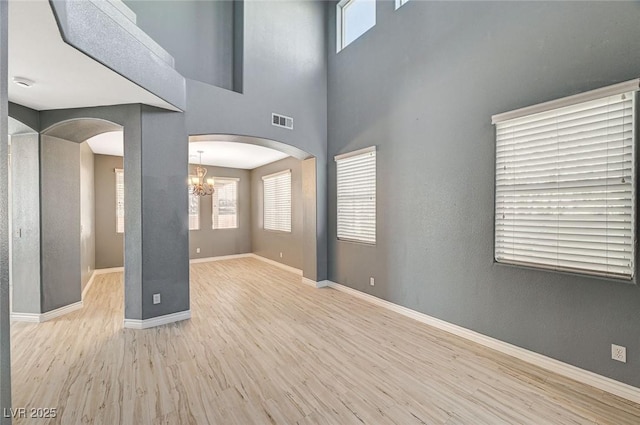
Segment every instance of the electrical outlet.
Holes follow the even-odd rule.
[[[279,254],[281,259],[282,257],[283,259],[283,253],[281,252]]]
[[[370,277],[370,286],[374,286],[375,285],[375,281],[374,277]]]
[[[160,304],[161,302],[161,296],[158,292],[158,294],[153,294],[153,304]]]
[[[200,253],[200,248],[196,248],[196,253]]]
[[[611,346],[611,356],[613,360],[619,361],[625,363],[626,363],[626,347],[621,346],[613,344]]]

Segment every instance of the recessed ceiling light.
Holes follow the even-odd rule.
[[[24,88],[30,88],[34,83],[34,81],[21,77],[13,77],[13,82],[17,85]]]

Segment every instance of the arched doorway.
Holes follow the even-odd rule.
[[[209,165],[215,165],[229,168],[229,164],[241,164],[249,169],[248,177],[251,183],[251,204],[250,225],[252,253],[273,261],[301,270],[305,282],[321,287],[325,271],[318,272],[318,264],[326,268],[326,249],[322,245],[324,241],[318,239],[318,221],[317,162],[314,156],[296,147],[270,139],[240,135],[216,134],[207,134],[189,136],[190,168],[194,168],[193,161],[198,159],[192,155],[200,151],[212,161]],[[263,177],[289,170],[291,177],[291,227],[280,231],[265,227]],[[193,242],[199,232],[191,231],[190,236],[190,249],[192,255],[203,254]],[[254,156],[238,162],[237,155]],[[215,198],[211,209],[215,217]],[[232,145],[245,146],[241,149],[233,149]],[[216,151],[223,151],[225,155],[216,155]],[[282,154],[273,156],[273,152]],[[267,151],[272,151],[271,157]],[[252,162],[247,159],[257,159]]]

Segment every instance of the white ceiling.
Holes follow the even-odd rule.
[[[142,103],[175,110],[173,106],[147,91],[65,43],[62,39],[50,5],[47,0],[14,0],[9,2],[9,44],[8,48],[9,96],[10,101],[38,110],[57,109],[133,103]],[[12,83],[13,77],[23,77],[36,82],[29,88],[24,88]]]
[[[219,141],[200,141],[189,143],[189,163],[199,163],[199,150],[203,151],[202,156],[202,164],[213,166],[246,169],[253,169],[290,156],[282,152],[261,146],[243,143]],[[89,139],[88,143],[94,153],[99,154],[118,156],[123,156],[123,135],[122,131],[104,133]]]

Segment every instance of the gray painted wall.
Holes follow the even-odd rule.
[[[89,144],[85,142],[80,144],[80,205],[81,245],[81,281],[83,290],[89,281],[95,268],[95,203],[94,180],[94,156]]]
[[[219,177],[230,177],[239,178],[238,194],[239,198],[239,229],[212,230],[211,205],[211,196],[202,198],[200,206],[200,230],[189,231],[189,258],[202,258],[251,252],[251,197],[250,174],[249,170],[207,166],[208,175]],[[97,269],[123,266],[123,234],[116,233],[115,203],[115,180],[114,169],[123,167],[123,157],[104,155],[95,155],[95,177],[96,263]],[[199,246],[200,253],[195,252]]]
[[[187,180],[188,140],[183,114],[163,111],[153,107],[141,106],[141,163],[142,184],[141,189],[142,239],[142,320],[168,314],[189,310],[189,244],[187,207],[188,194],[184,184]],[[130,182],[128,175],[131,169],[127,156],[126,139],[125,142],[125,185]],[[161,293],[163,303],[155,305],[151,302],[155,293]],[[125,233],[130,230],[129,223],[125,223]],[[128,208],[125,212],[125,221],[130,213]],[[125,192],[125,206],[128,200],[126,196],[127,187]],[[129,252],[127,244],[126,251],[128,258]],[[135,319],[127,314],[127,318]]]
[[[41,256],[42,278],[42,313],[47,312],[81,301],[81,287],[80,180],[80,144],[44,135],[41,138],[40,154],[41,196]]]
[[[212,196],[207,196],[200,198],[200,230],[189,230],[189,252],[190,258],[200,258],[247,253],[251,253],[251,174],[249,170],[220,167],[206,166],[208,172],[206,176],[239,178],[238,185],[238,229],[212,229]],[[190,174],[194,174],[195,166],[190,165]],[[200,253],[195,252],[200,248]]]
[[[335,50],[335,6],[329,4],[329,156],[377,144],[378,200],[376,247],[336,241],[335,162],[329,161],[329,276],[331,280],[536,352],[636,386],[640,386],[640,342],[637,329],[640,318],[640,289],[636,285],[597,278],[499,265],[493,263],[494,133],[490,115],[639,77],[640,56],[634,55],[640,35],[640,8],[636,2],[434,2],[411,1],[395,12],[393,2],[377,2],[377,26],[336,55]],[[610,359],[612,342],[625,346],[630,354],[625,365]],[[369,276],[377,278],[375,288],[368,285]]]
[[[0,162],[0,307],[0,410],[11,408],[11,389],[10,326],[9,256],[8,201],[8,161],[4,160]],[[8,72],[8,2],[2,1],[0,5],[0,158],[7,158],[8,154]],[[0,415],[0,425],[10,425],[12,420]]]
[[[39,161],[40,139],[37,133],[17,135],[12,136],[11,172],[12,176],[12,233],[12,267],[13,299],[12,312],[41,314],[40,241],[40,172]]]
[[[251,171],[251,187],[252,195],[251,212],[252,231],[251,235],[253,253],[298,269],[303,269],[303,208],[302,185],[302,161],[290,157],[255,169]],[[292,212],[291,232],[284,232],[265,230],[263,224],[263,184],[262,177],[271,174],[286,170],[291,169],[292,195]],[[279,257],[282,252],[282,258]]]
[[[326,36],[326,6],[324,1],[291,2],[287,1],[249,1],[244,3],[244,64],[243,95],[193,80],[187,80],[187,128],[190,135],[209,134],[230,134],[260,137],[278,141],[302,149],[317,158],[317,190],[318,212],[316,248],[319,281],[326,278],[326,198],[327,83]],[[271,112],[280,113],[294,118],[294,130],[285,130],[271,125]]]
[[[127,207],[125,213],[125,319],[141,320],[187,310],[189,306],[189,291],[188,238],[186,206],[187,192],[183,190],[187,177],[187,135],[184,125],[184,115],[180,113],[166,112],[155,108],[137,105],[121,105],[117,106],[44,111],[40,113],[41,128],[52,129],[57,125],[66,121],[87,118],[105,119],[124,127],[125,203]],[[153,293],[162,293],[162,304],[152,305]],[[76,125],[85,125],[79,121]]]
[[[124,234],[116,232],[116,194],[114,169],[123,167],[123,157],[104,155],[95,155],[95,170],[94,179],[95,187],[95,225],[96,229],[95,244],[95,266],[98,269],[124,266]]]
[[[187,78],[200,81],[230,90],[233,89],[234,52],[233,36],[234,26],[234,9],[232,1],[207,1],[197,0],[169,1],[155,2],[151,1],[127,0],[126,5],[136,13],[138,26],[165,49],[174,57],[176,70]]]

